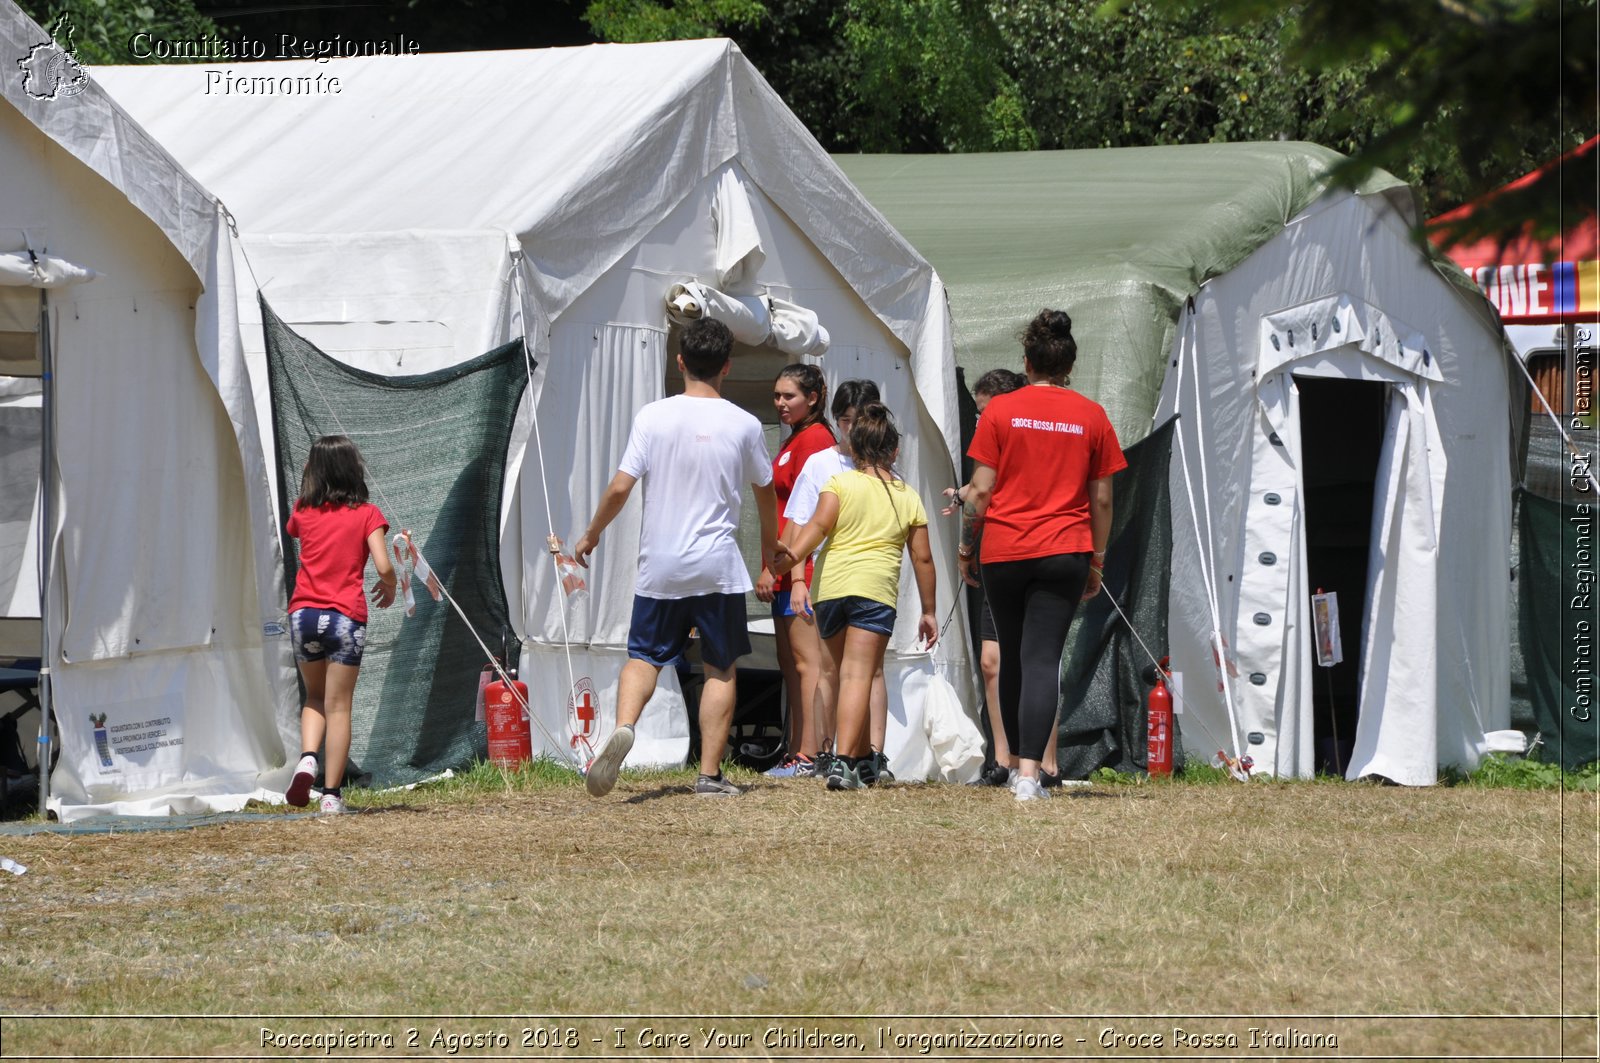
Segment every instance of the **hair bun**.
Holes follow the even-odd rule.
[[[1048,311],[1046,322],[1051,331],[1058,335],[1070,335],[1072,326],[1071,318],[1064,310]]]

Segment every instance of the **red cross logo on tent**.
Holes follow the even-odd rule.
[[[592,744],[592,738],[597,731],[599,709],[592,682],[589,677],[581,677],[574,685],[568,700],[568,721],[569,743],[571,748],[584,750],[586,762],[593,759],[595,751]]]

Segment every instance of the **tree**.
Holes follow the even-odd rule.
[[[1366,70],[1361,92],[1384,109],[1336,176],[1351,185],[1378,167],[1406,176],[1414,159],[1451,156],[1456,164],[1439,176],[1432,206],[1438,210],[1485,193],[1582,143],[1596,132],[1599,27],[1594,0],[1303,0],[1285,38],[1288,59],[1319,75],[1355,68]],[[1552,169],[1524,188],[1496,199],[1451,232],[1455,239],[1516,236],[1531,224],[1533,235],[1546,238],[1594,210],[1600,177],[1593,152]],[[1277,6],[1267,0],[1211,0],[1219,14],[1234,26],[1254,25]],[[1191,0],[1158,0],[1166,10],[1188,10]]]
[[[617,42],[725,35],[732,37],[825,146],[834,151],[959,151],[1025,149],[1037,146],[1018,87],[1003,66],[1003,45],[987,6],[979,0],[698,0],[681,0],[668,8],[650,0],[593,0],[584,15],[598,36]]]
[[[65,0],[19,0],[19,5],[34,21],[47,28],[63,13],[68,16],[73,33],[73,47],[79,61],[89,66],[165,62],[153,55],[140,56],[132,43],[136,35],[146,33],[165,39],[195,40],[220,33],[217,25],[199,12],[190,0],[92,0],[70,3]]]

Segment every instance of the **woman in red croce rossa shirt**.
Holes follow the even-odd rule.
[[[301,714],[302,754],[285,797],[289,805],[305,806],[318,769],[318,749],[327,744],[320,812],[343,813],[342,786],[351,740],[351,707],[363,653],[368,614],[363,578],[369,555],[380,578],[370,591],[375,604],[387,608],[395,599],[396,575],[384,542],[387,523],[379,509],[369,502],[364,464],[357,446],[344,435],[319,437],[312,445],[303,474],[301,490],[285,530],[299,542],[299,565],[289,606],[291,640],[307,695]]]
[[[1112,520],[1111,475],[1127,465],[1103,407],[1067,387],[1077,350],[1068,314],[1045,309],[1028,326],[1023,336],[1025,374],[1030,385],[992,398],[984,410],[968,453],[975,463],[972,480],[955,494],[972,505],[981,533],[981,560],[962,547],[960,565],[970,584],[973,565],[979,560],[1000,647],[999,701],[1006,738],[1020,765],[1012,789],[1019,802],[1047,796],[1038,776],[1059,702],[1060,663],[1067,633],[1079,602],[1097,594]]]

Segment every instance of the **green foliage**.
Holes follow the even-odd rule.
[[[36,22],[48,29],[58,15],[68,14],[73,32],[73,47],[79,61],[87,66],[140,64],[184,61],[137,54],[131,43],[136,35],[146,32],[156,38],[172,40],[191,40],[219,34],[217,25],[199,12],[190,0],[19,0],[19,6]]]
[[[1027,120],[1019,88],[1001,66],[1002,43],[986,5],[970,0],[847,0],[840,34],[858,75],[846,101],[862,143],[880,151],[930,150],[967,151],[1032,149],[1039,143]]]
[[[1600,63],[1595,43],[1600,31],[1594,0],[1304,0],[1286,25],[1285,59],[1323,78],[1356,69],[1363,74],[1359,90],[1376,110],[1350,122],[1357,141],[1352,160],[1336,176],[1353,185],[1378,167],[1424,185],[1433,211],[1481,195],[1574,147],[1593,134],[1598,120],[1596,86]],[[1595,209],[1596,155],[1566,166],[1479,212],[1476,222],[1455,234],[1462,238],[1516,235],[1531,218],[1535,235],[1549,235]],[[1212,6],[1229,25],[1260,25],[1262,0],[1214,0]],[[1157,0],[1165,11],[1187,11],[1188,0]]]
[[[759,25],[769,14],[760,0],[684,0],[665,6],[646,0],[594,0],[585,11],[585,18],[598,36],[607,41],[632,43],[681,39],[698,39],[726,35],[735,30]]]
[[[1442,785],[1494,789],[1600,791],[1600,763],[1591,764],[1572,772],[1564,772],[1558,764],[1491,753],[1470,773],[1451,768],[1441,769],[1439,780]],[[1091,781],[1100,785],[1126,786],[1182,784],[1208,786],[1235,783],[1233,775],[1217,765],[1191,760],[1169,779],[1153,778],[1142,773],[1121,773],[1109,767],[1100,768],[1091,775]],[[1346,780],[1339,776],[1319,775],[1309,779],[1281,779],[1259,776],[1260,780],[1282,785],[1346,785]]]
[[[1592,792],[1600,788],[1600,763],[1591,763],[1569,773],[1557,763],[1490,753],[1470,774],[1451,770],[1445,774],[1447,781],[1455,785],[1464,785],[1479,788],[1498,788],[1532,790],[1549,790],[1556,789]]]
[[[1003,45],[986,5],[975,0],[784,0],[682,0],[669,6],[649,0],[593,0],[584,15],[597,36],[614,41],[638,41],[726,35],[732,38],[824,145],[834,151],[936,151],[1025,150],[1037,146],[1022,92],[1003,67]]]

